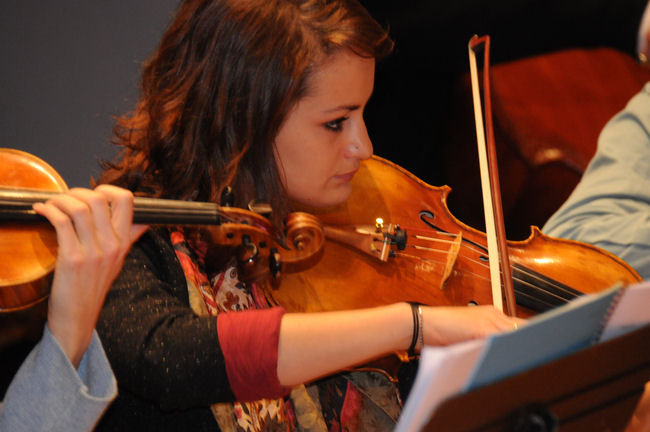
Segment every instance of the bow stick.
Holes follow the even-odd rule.
[[[511,316],[515,316],[516,308],[512,278],[506,240],[500,191],[497,161],[494,139],[490,98],[489,71],[489,53],[490,39],[488,35],[480,37],[474,35],[468,45],[472,90],[477,138],[482,191],[485,217],[491,282],[494,306]],[[476,48],[484,47],[483,82],[486,122],[484,127],[478,76],[476,54]],[[505,309],[502,301],[505,297]],[[503,279],[503,292],[501,283]]]

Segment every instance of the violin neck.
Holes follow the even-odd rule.
[[[134,222],[142,224],[168,224],[191,225],[219,225],[221,222],[221,213],[220,208],[217,204],[204,202],[192,202],[186,201],[151,198],[134,197]]]
[[[134,223],[143,224],[214,225],[220,224],[221,211],[219,205],[212,203],[151,198],[135,197],[134,202]],[[43,217],[34,212],[32,205],[37,202],[45,202],[60,193],[56,192],[35,191],[24,189],[0,189],[0,220],[9,221],[44,221]]]

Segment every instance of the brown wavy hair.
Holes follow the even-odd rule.
[[[364,57],[381,58],[390,52],[393,44],[387,33],[356,0],[187,0],[181,4],[159,47],[144,67],[141,84],[141,96],[134,112],[119,118],[115,127],[114,143],[121,147],[120,156],[113,162],[104,162],[104,171],[98,182],[115,184],[145,195],[177,199],[219,202],[223,187],[232,186],[236,206],[244,207],[252,200],[270,203],[277,218],[287,210],[288,202],[274,158],[273,141],[288,112],[306,92],[310,75],[318,64],[334,53],[346,49]]]

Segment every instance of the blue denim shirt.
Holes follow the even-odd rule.
[[[620,257],[637,270],[643,279],[650,279],[650,82],[630,100],[624,110],[611,119],[603,129],[599,138],[597,151],[587,168],[581,180],[569,198],[544,226],[543,231],[550,236],[577,240],[598,246]]]
[[[93,332],[93,338],[77,370],[70,362],[59,344],[46,325],[42,339],[34,348],[23,363],[9,386],[3,403],[0,407],[0,431],[91,431],[117,393],[117,384],[96,332]]]

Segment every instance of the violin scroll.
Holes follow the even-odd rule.
[[[303,212],[295,212],[288,215],[285,222],[286,228],[286,241],[289,253],[284,253],[284,261],[290,263],[300,261],[320,251],[324,245],[325,241],[325,237],[322,224],[317,217],[311,214]]]
[[[325,237],[321,223],[314,215],[301,212],[290,213],[286,218],[284,232],[280,233],[266,218],[246,210],[230,207],[220,209],[228,217],[218,225],[210,227],[208,231],[212,244],[216,246],[214,251],[205,258],[212,269],[220,268],[218,256],[230,256],[224,252],[224,248],[230,248],[234,252],[242,280],[249,282],[260,281],[271,276],[274,280],[278,280],[285,265],[291,266],[293,270],[321,252],[325,242]]]

